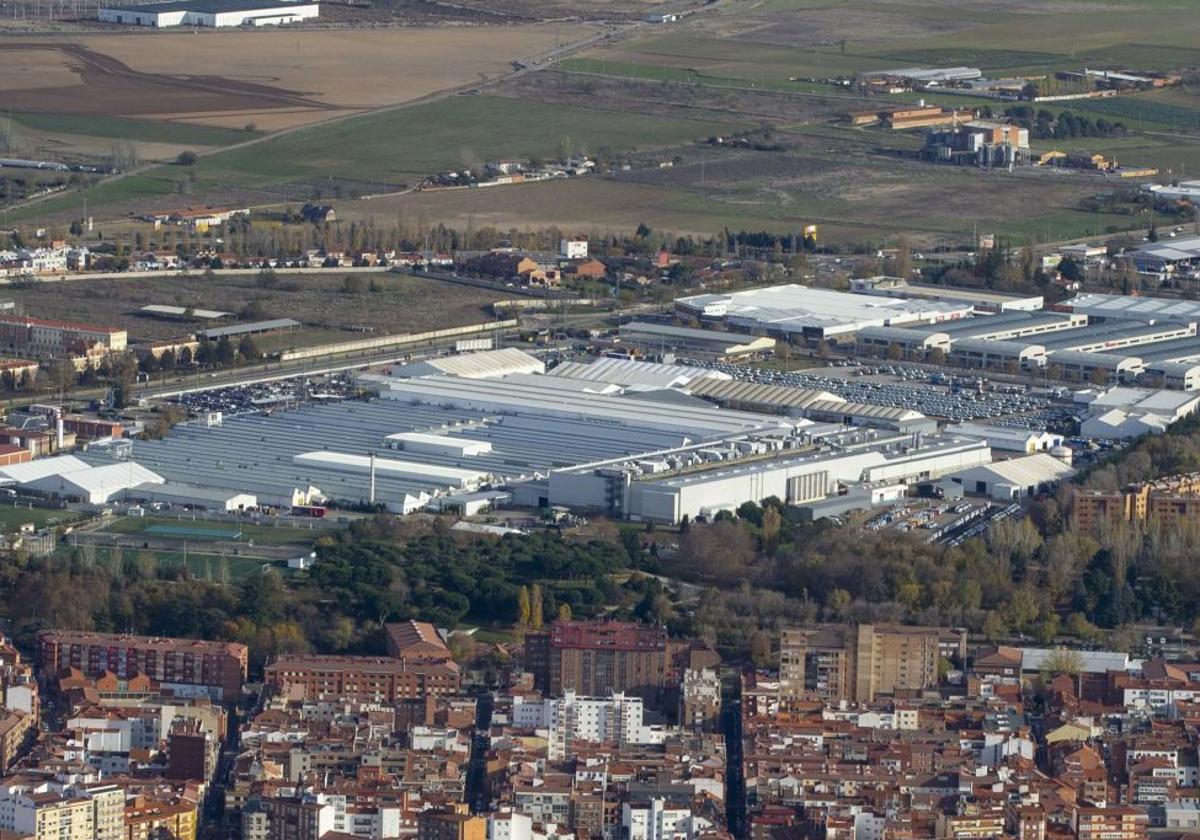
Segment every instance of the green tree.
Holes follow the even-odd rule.
[[[530,589],[530,614],[529,625],[532,630],[539,631],[543,629],[544,625],[544,615],[543,594],[541,586],[535,582]]]

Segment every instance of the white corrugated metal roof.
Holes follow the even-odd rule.
[[[20,484],[37,480],[50,475],[64,475],[68,473],[91,469],[89,465],[73,455],[63,455],[48,458],[44,458],[0,468],[0,475]]]
[[[662,387],[683,386],[694,380],[711,379],[725,380],[733,378],[728,374],[709,369],[691,366],[674,365],[605,357],[597,359],[589,363],[571,362],[559,365],[549,371],[552,376],[609,383],[625,387]]]
[[[1073,474],[1074,469],[1044,452],[995,462],[987,466],[974,468],[970,471],[983,470],[992,473],[995,477],[995,481],[1021,487],[1027,487],[1056,482]]]
[[[543,373],[545,369],[544,363],[539,359],[517,348],[504,348],[429,359],[398,368],[396,374],[403,377],[412,377],[436,375],[447,375],[470,379],[496,378],[516,373]]]

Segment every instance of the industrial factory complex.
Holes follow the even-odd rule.
[[[354,374],[356,398],[312,399],[281,410],[198,411],[157,441],[95,435],[81,452],[15,459],[0,464],[0,487],[89,505],[153,504],[229,513],[314,507],[395,512],[448,511],[470,516],[497,508],[564,509],[641,522],[674,523],[708,517],[772,497],[819,514],[889,503],[913,493],[980,495],[1007,503],[1047,492],[1072,473],[1072,450],[1045,426],[1052,401],[1046,396],[1013,396],[986,404],[928,384],[918,387],[758,368],[736,363],[770,354],[778,342],[896,363],[921,362],[1041,383],[1078,380],[1072,407],[1084,438],[1118,440],[1160,431],[1200,407],[1200,306],[1173,300],[1086,294],[1047,310],[1039,299],[890,283],[877,277],[850,294],[792,285],[682,298],[676,302],[677,320],[634,321],[615,331],[611,346],[630,348],[580,360],[505,348],[419,358]]]
[[[424,509],[475,514],[495,506],[564,507],[638,521],[669,523],[709,516],[773,496],[795,505],[816,504],[850,493],[871,500],[893,499],[908,486],[990,467],[992,447],[977,435],[939,435],[937,422],[914,410],[854,403],[832,393],[741,382],[713,369],[618,359],[563,364],[545,373],[531,372],[531,356],[510,348],[446,358],[445,363],[413,365],[360,377],[376,397],[309,405],[280,413],[251,413],[179,424],[164,440],[101,441],[80,452],[0,468],[0,482],[31,492],[95,504],[163,501],[228,512],[259,506],[278,508],[325,504],[348,507],[376,504],[401,515]],[[1057,468],[1018,486],[998,478],[987,493],[1005,499],[1041,493],[1060,480],[1063,464],[1051,458]]]

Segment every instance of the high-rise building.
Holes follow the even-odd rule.
[[[679,725],[686,728],[701,731],[714,731],[718,725],[722,706],[721,683],[716,671],[711,669],[689,669],[684,672],[680,694],[679,715]]]
[[[527,634],[525,642],[526,668],[534,674],[535,686],[544,693],[557,696],[568,690],[587,696],[605,696],[617,692],[643,692],[661,688],[668,684],[671,667],[666,629],[660,626],[627,622],[559,620],[549,630]]]
[[[642,698],[616,693],[606,698],[579,697],[569,690],[560,698],[547,698],[530,702],[515,696],[512,711],[513,726],[528,729],[545,729],[548,734],[548,755],[552,760],[572,756],[575,743],[628,745],[662,743],[664,730],[646,725],[643,719],[644,708]]]
[[[203,689],[213,699],[224,702],[237,702],[247,673],[248,649],[241,643],[128,635],[66,630],[47,630],[38,635],[38,660],[40,671],[50,679],[69,666],[78,669],[87,676],[96,677],[110,671],[122,680],[145,674],[166,687]]]
[[[781,635],[779,692],[783,698],[797,698],[807,694],[831,701],[872,702],[877,695],[893,694],[899,691],[918,691],[937,686],[939,665],[943,658],[961,658],[965,656],[966,632],[939,628],[863,624],[855,626],[832,626],[810,629],[786,628]]]

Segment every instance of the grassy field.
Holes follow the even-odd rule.
[[[260,574],[265,567],[270,566],[286,571],[286,567],[277,561],[237,555],[193,551],[189,549],[185,555],[183,551],[173,551],[138,549],[122,549],[114,555],[111,549],[98,547],[90,549],[78,549],[82,552],[90,551],[97,565],[104,567],[122,565],[131,558],[140,565],[145,563],[151,567],[145,570],[151,574],[160,569],[178,569],[186,567],[193,577],[214,582],[224,582],[235,584],[251,575]],[[69,557],[77,550],[74,546],[64,546],[59,549],[58,556]]]
[[[299,332],[262,337],[262,347],[273,349],[361,338],[365,335],[419,331],[492,320],[490,305],[498,295],[466,287],[454,287],[451,295],[441,282],[424,278],[380,273],[375,292],[350,293],[342,291],[342,274],[332,271],[320,274],[280,274],[274,288],[262,289],[254,276],[217,276],[208,281],[198,272],[185,277],[161,277],[138,275],[112,280],[81,280],[65,295],[63,284],[43,284],[5,291],[27,311],[43,317],[118,325],[127,329],[133,340],[164,338],[180,334],[190,328],[181,322],[141,316],[137,310],[148,303],[214,308],[236,313],[250,301],[257,301],[268,317],[290,317],[312,327]]]
[[[584,149],[645,150],[687,143],[730,128],[729,123],[628,114],[487,96],[459,96],[445,100],[377,114],[295,132],[251,146],[204,157],[196,166],[194,191],[216,193],[229,188],[260,187],[321,177],[347,178],[400,185],[413,183],[436,172],[503,158],[555,157],[564,140]],[[85,197],[92,208],[155,201],[172,207],[181,201],[175,195],[177,181],[187,174],[181,166],[162,166],[140,175],[103,183],[74,195],[57,197],[10,213],[10,221],[39,220],[81,208]]]
[[[251,147],[207,157],[198,168],[201,180],[259,184],[322,175],[400,182],[411,181],[437,171],[500,158],[555,155],[562,140],[569,140],[591,149],[606,147],[616,150],[669,146],[698,139],[726,126],[710,122],[623,115],[583,108],[570,108],[485,96],[464,96],[299,132]]]
[[[207,541],[198,533],[205,530],[212,530],[212,542],[236,542],[275,546],[288,545],[310,545],[322,531],[318,529],[298,526],[312,524],[297,520],[297,527],[258,525],[247,523],[235,523],[148,516],[144,517],[124,517],[114,520],[104,527],[106,532],[136,536],[142,534],[154,526],[195,529],[197,535],[185,537],[190,544],[202,545]],[[235,540],[226,534],[233,529],[241,532],[241,536]],[[152,535],[157,539],[170,538],[161,533]],[[185,539],[181,535],[177,540],[181,542]]]
[[[21,507],[8,503],[0,507],[0,531],[9,532],[17,531],[22,524],[31,523],[37,528],[70,523],[80,518],[79,514],[69,510]]]

